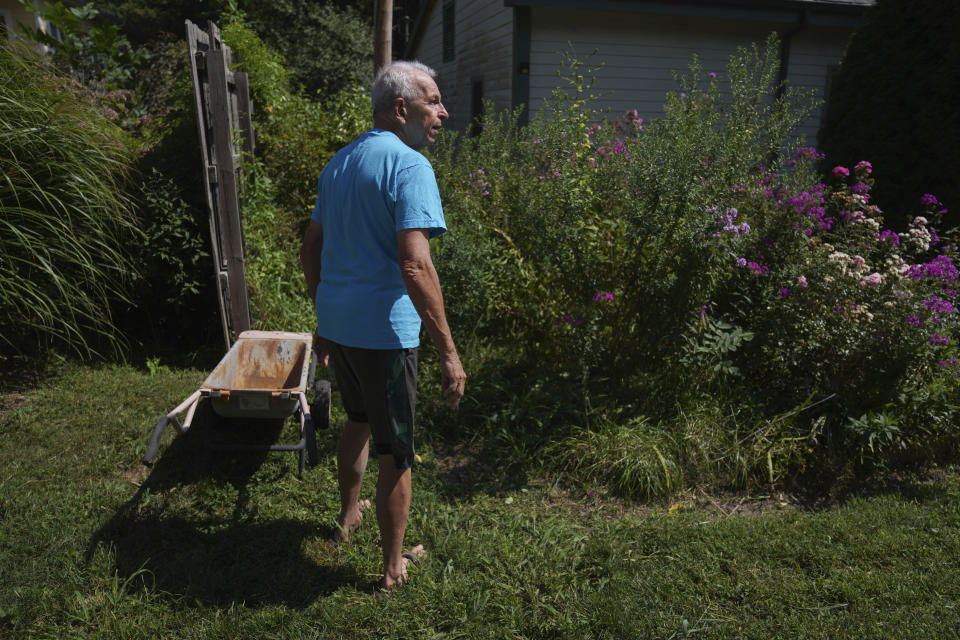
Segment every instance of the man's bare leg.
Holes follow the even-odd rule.
[[[378,456],[379,470],[376,500],[378,525],[381,533],[384,564],[384,575],[380,587],[386,590],[399,586],[407,581],[406,569],[410,560],[404,557],[403,542],[411,498],[411,469],[396,469],[393,456],[389,454]],[[408,551],[418,560],[427,554],[421,544]]]
[[[369,423],[361,423],[348,420],[342,429],[338,444],[338,478],[341,501],[341,511],[337,519],[338,530],[333,531],[331,542],[338,543],[348,541],[348,534],[359,526],[363,513],[370,505],[370,500],[359,500],[362,482],[368,459],[370,428]]]

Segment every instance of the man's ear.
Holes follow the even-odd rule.
[[[403,98],[396,98],[394,105],[394,113],[396,117],[401,118],[405,118],[406,112],[405,103]]]

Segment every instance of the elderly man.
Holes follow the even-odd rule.
[[[359,499],[371,433],[379,465],[376,493],[376,515],[381,534],[384,565],[380,589],[389,590],[406,583],[408,562],[418,563],[426,553],[421,544],[404,551],[403,542],[411,496],[411,469],[415,458],[413,433],[419,335],[422,321],[440,354],[442,396],[455,409],[463,395],[466,378],[446,319],[439,280],[430,256],[429,239],[446,231],[437,184],[430,162],[416,150],[433,143],[447,115],[432,70],[421,63],[400,61],[379,70],[372,89],[374,127],[335,155],[319,176],[316,204],[300,250],[301,265],[316,309],[318,352],[325,367],[330,358],[347,416],[338,444],[338,476],[342,507],[330,542],[345,543],[371,502]]]

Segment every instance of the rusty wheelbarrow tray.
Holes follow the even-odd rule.
[[[307,456],[311,464],[316,464],[315,420],[320,421],[316,426],[325,429],[329,421],[330,386],[326,380],[314,381],[316,360],[312,353],[312,335],[307,333],[244,331],[200,388],[157,422],[143,460],[145,464],[152,464],[156,456],[164,430],[171,423],[180,434],[190,429],[199,401],[206,397],[217,415],[229,418],[252,419],[280,419],[295,413],[300,421],[300,441],[295,444],[260,445],[252,444],[218,444],[209,446],[215,449],[241,451],[300,451],[299,470],[301,476]],[[314,385],[315,395],[312,411],[305,394],[309,385]],[[186,415],[181,425],[177,417],[185,411]]]

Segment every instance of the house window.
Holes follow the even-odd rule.
[[[445,0],[442,12],[442,36],[443,58],[443,62],[450,62],[454,60],[455,56],[455,41],[454,36],[455,30],[454,26],[455,20],[455,0]]]
[[[481,134],[482,128],[482,120],[484,115],[483,90],[483,84],[482,80],[476,80],[472,82],[471,93],[471,117],[470,136],[475,137]]]

